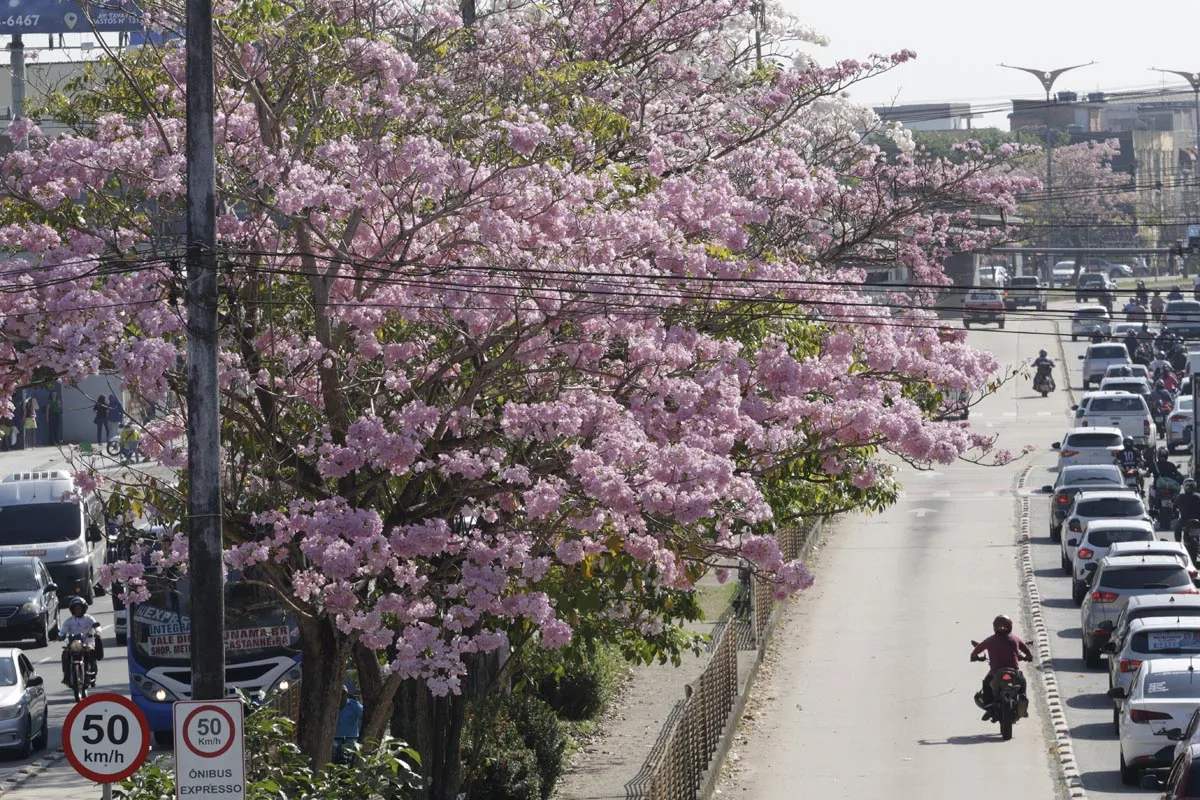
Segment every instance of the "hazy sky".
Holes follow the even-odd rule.
[[[939,101],[962,101],[992,107],[1014,97],[1044,97],[1036,77],[997,66],[1000,62],[1040,69],[1054,69],[1095,60],[1097,64],[1062,75],[1053,90],[1116,91],[1161,86],[1164,77],[1149,67],[1200,71],[1200,49],[1196,46],[1200,25],[1200,0],[1143,0],[1139,2],[1094,0],[1082,4],[1063,0],[1007,0],[1001,3],[977,3],[960,0],[917,0],[905,3],[892,0],[827,0],[820,2],[782,0],[786,9],[830,38],[830,46],[814,51],[821,62],[912,49],[918,59],[852,89],[852,98],[868,106]],[[986,123],[1007,128],[1006,112],[988,116]],[[1183,81],[1169,76],[1173,86]]]

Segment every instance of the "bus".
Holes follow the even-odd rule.
[[[188,578],[176,574],[146,575],[149,599],[127,607],[127,647],[131,699],[144,712],[157,745],[170,747],[173,727],[172,710],[174,701],[190,699],[190,621],[192,613]],[[230,571],[225,587],[226,627],[226,692],[232,696],[239,690],[253,699],[264,700],[296,683],[300,677],[300,647],[298,623],[294,613],[284,607],[273,592],[254,580],[251,572],[244,575]]]

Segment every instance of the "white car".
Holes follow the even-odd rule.
[[[1110,689],[1119,688],[1129,694],[1135,672],[1145,661],[1183,655],[1200,655],[1200,617],[1150,617],[1133,620],[1118,649],[1112,642],[1101,649],[1110,653],[1108,670]],[[1120,698],[1114,697],[1113,725],[1116,733],[1120,712]]]
[[[1077,427],[1067,431],[1061,442],[1054,442],[1050,447],[1058,452],[1059,457],[1057,467],[1060,472],[1066,467],[1088,465],[1115,465],[1117,454],[1123,449],[1123,435],[1121,429],[1114,427]]]
[[[1122,377],[1113,376],[1102,379],[1099,388],[1100,392],[1122,392],[1147,396],[1151,393],[1150,384],[1146,378],[1134,376]]]
[[[1133,377],[1145,379],[1148,383],[1150,376],[1149,370],[1146,365],[1140,364],[1112,364],[1105,370],[1104,379],[1115,377]]]
[[[1107,338],[1111,332],[1111,316],[1108,310],[1102,305],[1081,305],[1073,311],[1071,321],[1071,335],[1072,341],[1076,341],[1080,338],[1089,338],[1095,333],[1100,333]]]
[[[1099,562],[1110,553],[1110,549],[1120,543],[1154,543],[1156,538],[1154,524],[1143,520],[1129,519],[1098,519],[1088,522],[1073,557],[1072,598],[1077,606],[1081,604]]]
[[[1124,437],[1132,438],[1137,445],[1150,448],[1155,444],[1157,433],[1145,396],[1119,391],[1091,392],[1083,398],[1076,411],[1076,425],[1083,428],[1119,428]]]
[[[1143,521],[1152,524],[1142,499],[1134,490],[1121,490],[1085,491],[1078,494],[1067,517],[1061,539],[1061,564],[1064,574],[1071,575],[1076,551],[1089,523],[1099,520],[1112,520]]]
[[[1176,399],[1175,407],[1168,416],[1166,422],[1166,445],[1169,451],[1173,452],[1179,447],[1190,447],[1192,442],[1192,428],[1194,424],[1194,398],[1190,395],[1180,394]]]
[[[1200,677],[1191,658],[1165,657],[1146,660],[1137,670],[1128,688],[1114,688],[1109,694],[1120,703],[1118,722],[1120,746],[1120,774],[1124,785],[1137,786],[1143,769],[1163,769],[1171,767],[1175,754],[1175,743],[1166,737],[1167,730],[1185,728],[1200,703]],[[1200,654],[1200,628],[1170,633],[1149,631],[1144,636],[1167,638],[1180,644],[1180,651]]]
[[[1111,327],[1112,337],[1117,340],[1122,340],[1132,331],[1136,336],[1141,337],[1146,333],[1154,334],[1156,331],[1156,326],[1150,325],[1147,331],[1144,331],[1141,322],[1135,322],[1124,321],[1120,322],[1114,322]]]
[[[1109,366],[1116,364],[1132,364],[1132,359],[1123,344],[1107,342],[1105,343],[1096,343],[1089,345],[1085,354],[1079,356],[1079,360],[1084,362],[1082,369],[1082,389],[1087,390],[1092,383],[1098,383],[1103,377]]]
[[[1058,541],[1061,533],[1061,528],[1070,510],[1075,495],[1084,490],[1111,489],[1120,490],[1125,488],[1125,481],[1123,473],[1114,463],[1095,465],[1069,465],[1059,469],[1054,484],[1040,487],[1044,493],[1053,495],[1050,505],[1049,522],[1049,536],[1054,541]]]
[[[1168,556],[1175,557],[1188,571],[1194,583],[1200,575],[1192,559],[1190,554],[1182,543],[1169,540],[1160,540],[1156,539],[1151,541],[1130,541],[1114,543],[1110,546],[1107,557],[1116,560],[1124,558],[1136,558],[1144,556]]]

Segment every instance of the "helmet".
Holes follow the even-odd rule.
[[[993,621],[993,631],[998,634],[1003,633],[1011,633],[1013,626],[1012,619],[1006,615],[997,615]]]
[[[1161,390],[1165,388],[1164,382],[1160,379],[1155,382],[1154,388],[1157,390]]]
[[[1046,358],[1047,356],[1047,350],[1043,349],[1039,351],[1039,357],[1042,358]]]
[[[1184,481],[1182,486],[1182,490],[1186,493],[1194,493],[1196,490],[1196,483],[1193,479],[1189,478]]]
[[[1161,445],[1157,450],[1157,456],[1159,460],[1166,460],[1169,458],[1169,454],[1167,448]]]
[[[86,611],[88,604],[82,597],[75,596],[70,598],[68,604],[68,608],[74,612],[75,606],[81,606]]]
[[[1134,447],[1134,440],[1130,437],[1126,437],[1123,441],[1123,446],[1127,449]]]

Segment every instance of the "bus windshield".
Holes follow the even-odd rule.
[[[226,659],[230,664],[284,655],[293,657],[299,654],[299,631],[295,616],[282,607],[273,592],[259,585],[230,578],[225,587],[226,625]],[[149,580],[150,598],[132,608],[129,629],[130,648],[134,658],[143,665],[173,664],[190,665],[190,633],[191,597],[187,579],[155,578]]]

